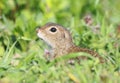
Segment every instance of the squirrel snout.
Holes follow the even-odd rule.
[[[40,26],[37,26],[36,29],[37,34],[38,33],[40,28]]]

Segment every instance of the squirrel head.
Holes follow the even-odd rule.
[[[36,30],[37,32],[38,37],[42,39],[52,47],[53,47],[53,48],[58,46],[59,44],[61,46],[67,44],[68,46],[72,44],[72,39],[69,31],[62,26],[55,23],[48,23],[46,24],[40,28],[39,28]]]

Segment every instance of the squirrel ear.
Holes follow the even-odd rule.
[[[67,39],[71,39],[69,31],[65,30],[64,33],[64,38]]]

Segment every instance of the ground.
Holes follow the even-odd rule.
[[[120,83],[120,18],[120,9],[119,0],[113,1],[115,0],[108,0],[110,1],[104,0],[64,0],[1,0],[0,3],[0,83],[57,83],[113,83]],[[64,57],[60,57],[63,59],[57,59],[51,62],[49,62],[43,57],[44,51],[47,47],[45,43],[37,37],[36,32],[36,26],[42,26],[48,22],[53,22],[61,25],[69,29],[72,35],[75,44],[81,47],[88,48],[94,50],[100,54],[103,58],[107,60],[107,62],[100,64],[98,59],[93,58],[88,60],[82,60],[80,64],[76,63],[73,66],[64,62],[71,57],[75,57],[77,53]],[[89,56],[88,54],[84,54],[85,56]],[[80,55],[83,53],[79,53]]]

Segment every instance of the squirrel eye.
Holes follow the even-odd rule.
[[[53,27],[49,30],[52,32],[56,32],[58,30],[54,27]]]

